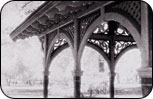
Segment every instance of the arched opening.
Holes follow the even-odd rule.
[[[109,76],[108,77],[110,76],[110,87],[109,89],[110,93],[110,97],[113,98],[114,96],[115,89],[114,88],[114,81],[115,73],[114,75],[115,61],[116,57],[118,57],[118,54],[123,50],[130,46],[136,46],[136,44],[135,39],[134,39],[132,34],[131,33],[128,29],[118,22],[113,20],[109,20],[111,21],[102,22],[101,25],[97,26],[94,30],[88,29],[88,32],[90,33],[85,33],[88,35],[86,35],[87,37],[90,36],[86,42],[83,43],[86,44],[87,42],[87,41],[96,45],[102,49],[105,54],[104,56],[106,55],[108,56],[110,61],[108,62],[110,63],[109,66],[111,71]],[[83,48],[81,45],[80,51],[81,51],[81,47],[83,50]],[[137,46],[139,47],[138,44]],[[92,97],[91,94],[90,96]],[[84,39],[86,39],[85,37]],[[102,97],[101,95],[100,97]]]
[[[54,46],[55,41],[48,36],[49,32],[54,38],[54,36],[51,32],[55,31],[58,35],[62,28],[66,26],[71,38],[70,43],[72,40],[72,43],[74,54],[75,63],[74,76],[74,86],[75,84],[74,91],[74,98],[80,97],[80,89],[81,77],[80,60],[77,58],[81,58],[82,53],[89,39],[92,39],[90,43],[96,44],[103,49],[106,55],[110,60],[109,64],[110,70],[110,97],[114,99],[114,81],[115,75],[114,71],[115,65],[115,59],[118,55],[122,49],[135,44],[141,50],[142,58],[142,66],[139,71],[139,75],[141,79],[143,94],[146,95],[150,89],[152,85],[152,75],[151,77],[152,69],[152,63],[149,62],[150,54],[150,48],[149,44],[150,38],[152,39],[152,36],[149,36],[152,31],[152,26],[149,22],[151,17],[148,15],[151,13],[147,4],[139,2],[114,2],[116,1],[102,2],[93,1],[85,2],[73,2],[75,1],[70,2],[66,1],[67,2],[51,2],[53,1],[44,3],[41,7],[35,9],[28,7],[28,13],[31,13],[31,15],[25,19],[23,13],[27,11],[24,11],[26,7],[28,3],[21,5],[15,4],[15,8],[13,12],[14,13],[16,8],[23,11],[17,11],[16,15],[17,14],[21,16],[25,21],[17,27],[17,24],[10,27],[3,28],[5,34],[11,33],[10,36],[14,41],[18,39],[24,39],[28,37],[35,36],[41,37],[45,36],[50,38],[49,42],[50,45],[44,43],[43,46],[45,54],[44,60],[44,64],[37,62],[34,64],[30,64],[33,62],[26,61],[28,66],[33,67],[35,71],[39,65],[44,65],[45,69],[39,69],[40,70],[44,70],[44,97],[46,98],[48,95],[48,70],[50,63],[48,63],[53,57],[52,53],[59,46]],[[100,25],[102,21],[107,21],[109,25],[108,26],[108,33],[99,29],[103,34],[93,33],[95,28]],[[117,30],[117,26],[120,24],[128,30],[131,36],[125,35],[120,35],[124,32],[121,30]],[[34,55],[37,55],[35,49],[34,52],[29,55],[28,59],[37,60],[38,57],[33,58]],[[14,65],[12,61],[12,64],[3,64],[7,71]],[[4,59],[5,63],[7,63],[14,59],[12,54],[12,58]],[[2,23],[9,23],[9,17],[4,17],[7,21]],[[90,93],[90,97],[94,97],[92,96],[93,91],[91,89]],[[69,23],[74,23],[74,26],[68,26]],[[32,92],[40,92],[40,90],[32,90]],[[26,75],[26,79],[30,79],[31,75],[27,76]],[[22,66],[22,61],[16,64]],[[16,19],[11,17],[10,18],[13,22]],[[64,78],[62,74],[58,79]],[[20,73],[24,73],[23,69],[21,69]],[[56,43],[55,45],[59,44],[61,48],[61,43]],[[17,17],[18,22],[21,19]],[[12,71],[8,72],[10,77],[11,72]],[[5,14],[9,16],[12,14],[8,13],[9,14]],[[98,68],[102,68],[101,64]],[[103,29],[107,30],[107,27]],[[119,31],[117,35],[116,36],[117,31]],[[65,73],[63,72],[59,70],[63,74]],[[59,73],[53,73],[54,75]],[[129,74],[133,74],[130,71]],[[35,74],[32,72],[32,76]],[[30,91],[30,95],[34,95],[31,93]],[[67,97],[66,95],[61,97]],[[43,61],[42,57],[40,60]],[[62,39],[60,37],[59,41]],[[62,67],[57,68],[57,70]],[[128,77],[130,75],[125,75]],[[105,50],[104,48],[109,49]],[[18,23],[17,21],[14,23]],[[9,50],[12,51],[13,49]],[[105,57],[104,55],[101,56]]]
[[[48,48],[46,60],[48,66],[47,67],[48,70],[50,66],[49,66],[56,55],[66,48],[70,47],[71,49],[73,51],[73,46],[71,41],[68,35],[65,34],[67,33],[63,34],[65,33],[61,33],[59,34],[55,34],[55,36],[54,36],[52,41],[49,45],[49,50]],[[51,57],[49,56],[52,54],[53,54]],[[57,49],[57,50],[54,49],[58,48]],[[52,53],[53,51],[55,53]],[[74,53],[72,51],[72,54]]]
[[[85,47],[83,55],[81,61],[81,68],[83,72],[82,78],[81,81],[81,96],[85,98],[94,97],[96,98],[101,97],[109,97],[109,69],[108,64],[102,55],[92,48],[90,47]]]
[[[49,68],[50,73],[49,78],[48,95],[49,98],[61,98],[65,97],[63,98],[73,97],[73,88],[74,90],[73,83],[73,77],[72,72],[74,68],[74,62],[72,53],[71,48],[67,48],[65,49],[58,54],[52,61],[50,65],[50,70]]]
[[[138,69],[141,67],[141,57],[139,49],[135,48],[136,49],[131,49],[127,51],[122,55],[116,64],[115,69],[116,76],[115,77],[115,98],[141,98],[142,96],[141,87],[141,83],[137,70]]]
[[[137,44],[138,47],[141,48],[141,39],[139,29],[141,28],[137,29],[137,26],[133,25],[133,23],[128,19],[124,16],[118,13],[110,12],[109,13],[105,13],[104,19],[108,21],[111,20],[113,20],[120,23],[121,25],[127,28],[127,29],[131,34]]]

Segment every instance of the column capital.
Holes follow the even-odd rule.
[[[143,78],[152,78],[152,68],[150,67],[143,67],[137,70],[140,77]]]
[[[83,75],[83,71],[75,70],[73,71],[72,72],[73,76],[82,76]]]

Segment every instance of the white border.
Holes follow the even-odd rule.
[[[11,0],[0,0],[0,9],[2,9],[3,5],[7,2]],[[149,4],[152,8],[153,11],[153,0],[142,0]],[[4,95],[0,89],[0,95],[1,99],[10,99]],[[151,92],[151,94],[144,99],[153,99],[153,92]]]

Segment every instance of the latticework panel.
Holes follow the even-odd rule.
[[[113,4],[107,5],[105,9],[106,12],[115,12],[120,13],[124,15],[128,18],[132,20],[131,21],[135,20],[133,21],[137,22],[137,24],[141,25],[141,1],[124,1],[122,2],[116,2]]]

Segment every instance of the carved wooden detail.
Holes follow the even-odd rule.
[[[79,28],[80,36],[81,41],[85,33],[88,28],[92,23],[93,21],[97,19],[100,15],[100,10],[96,11],[95,12],[88,15],[84,17],[79,20],[79,26],[80,26]]]
[[[129,42],[119,41],[115,41],[115,47],[114,51],[115,57],[121,53],[121,51],[132,45],[136,45],[136,42]]]
[[[74,23],[73,22],[69,24],[61,28],[60,27],[60,31],[65,33],[65,34],[70,36],[67,37],[70,37],[70,41],[71,39],[73,44],[74,38]]]

